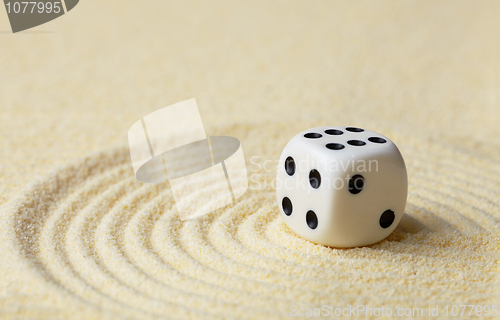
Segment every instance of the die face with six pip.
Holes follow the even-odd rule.
[[[376,132],[354,127],[328,126],[309,129],[298,134],[289,141],[281,156],[278,167],[276,185],[277,200],[283,219],[290,229],[299,236],[315,243],[335,247],[352,247],[369,245],[384,239],[396,228],[404,212],[407,198],[407,176],[406,167],[402,156],[395,144],[388,138]]]

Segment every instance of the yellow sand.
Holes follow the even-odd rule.
[[[10,34],[6,13],[0,9],[0,319],[200,319],[223,318],[278,319],[290,316],[290,307],[311,308],[329,305],[342,308],[356,306],[427,309],[438,305],[442,317],[446,306],[500,304],[500,40],[500,2],[405,1],[339,2],[230,2],[102,1],[84,0],[67,15],[23,34]],[[272,181],[273,167],[288,139],[305,128],[333,124],[365,127],[385,134],[398,144],[407,163],[409,176],[409,201],[401,224],[389,238],[368,248],[332,249],[310,243],[291,234],[279,218]],[[208,135],[231,135],[241,140],[249,171],[250,189],[238,202],[204,217],[180,222],[168,185],[146,185],[135,180],[127,148],[127,129],[138,119],[160,107],[196,97]]]

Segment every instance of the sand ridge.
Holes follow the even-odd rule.
[[[369,247],[346,249],[335,249],[313,244],[292,234],[279,217],[273,190],[249,189],[240,201],[201,218],[184,221],[179,220],[168,184],[143,184],[132,176],[127,147],[101,153],[56,171],[30,187],[2,215],[9,223],[3,226],[10,248],[15,248],[16,262],[30,266],[33,273],[73,299],[110,317],[162,318],[166,315],[176,318],[260,318],[279,319],[288,316],[291,305],[308,306],[362,304],[404,306],[453,303],[458,300],[478,304],[493,304],[498,294],[498,263],[500,240],[498,231],[500,206],[496,202],[498,195],[491,191],[500,184],[498,176],[489,173],[500,171],[500,166],[487,158],[478,159],[456,149],[433,145],[422,147],[418,139],[407,138],[403,149],[410,176],[410,192],[405,216],[395,232],[385,240]],[[440,154],[453,153],[453,160]],[[471,161],[480,162],[478,166],[470,166]]]

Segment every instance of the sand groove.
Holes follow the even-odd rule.
[[[255,318],[276,319],[286,317],[291,305],[316,306],[324,304],[349,305],[389,301],[398,306],[426,305],[430,301],[444,305],[464,301],[471,303],[492,304],[499,295],[499,272],[500,166],[487,158],[478,158],[464,152],[431,146],[433,153],[424,153],[419,145],[410,141],[412,148],[405,153],[410,179],[410,191],[406,213],[399,227],[387,239],[369,247],[348,249],[334,249],[312,244],[293,235],[279,218],[273,190],[250,190],[239,201],[206,216],[186,221],[179,220],[168,184],[149,185],[138,182],[131,174],[127,149],[97,155],[57,171],[48,179],[34,183],[6,213],[9,221],[7,236],[11,235],[11,246],[18,248],[18,256],[62,292],[112,315],[135,318]]]

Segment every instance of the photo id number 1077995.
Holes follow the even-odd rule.
[[[62,10],[60,1],[55,1],[53,2],[8,2],[4,5],[6,5],[7,13],[23,13],[21,14],[30,13],[58,13]]]

